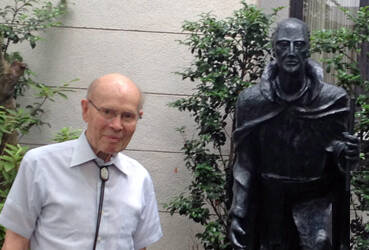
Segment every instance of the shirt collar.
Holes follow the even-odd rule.
[[[105,163],[102,159],[98,158],[94,152],[93,151],[88,141],[84,131],[79,138],[78,138],[73,150],[73,154],[71,162],[70,167],[75,167],[85,163],[91,161],[95,160],[99,166],[108,165],[114,164],[120,171],[126,174],[128,173],[127,168],[122,164],[123,160],[119,153],[112,156],[111,160],[110,161]]]

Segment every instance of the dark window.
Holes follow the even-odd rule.
[[[369,4],[369,0],[361,0],[360,3],[361,8],[363,6],[368,6]]]
[[[290,0],[290,9],[289,16],[292,17],[299,18],[297,19],[303,20],[303,8],[304,0]]]

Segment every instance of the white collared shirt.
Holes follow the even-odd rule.
[[[31,242],[31,249],[40,250],[63,250],[67,249],[84,250],[92,250],[96,224],[101,182],[98,168],[93,160],[98,160],[87,141],[83,133],[79,139],[37,148],[29,151],[24,157],[17,175],[0,216],[0,224],[24,237],[29,238]],[[115,250],[130,250],[143,248],[158,240],[162,235],[153,185],[148,172],[136,161],[118,152],[107,164],[112,163],[116,166],[109,166],[109,179],[106,183],[101,221],[96,249]]]

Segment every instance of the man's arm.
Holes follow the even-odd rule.
[[[22,236],[8,229],[6,232],[5,239],[4,243],[2,247],[2,250],[28,250],[29,248],[29,239],[25,238]]]
[[[236,147],[236,160],[233,169],[234,182],[233,185],[233,197],[230,212],[231,223],[229,231],[229,238],[233,245],[234,249],[246,249],[246,244],[251,244],[254,237],[255,219],[257,203],[253,200],[256,192],[255,185],[256,174],[255,169],[256,156],[258,155],[255,150],[258,141],[253,134],[249,134],[247,138]],[[249,245],[250,249],[254,249]]]

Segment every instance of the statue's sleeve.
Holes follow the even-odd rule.
[[[250,130],[252,131],[247,131],[247,136],[242,136],[242,139],[238,138],[234,138],[239,141],[237,141],[235,149],[236,153],[236,160],[233,169],[234,182],[233,185],[233,198],[231,210],[231,215],[241,218],[246,218],[250,209],[250,200],[253,196],[255,179],[255,170],[256,168],[254,159],[257,155],[256,151],[257,149],[257,140],[254,139],[255,129]],[[248,121],[245,121],[245,112],[249,112],[249,107],[246,107],[244,101],[243,103],[244,96],[241,95],[237,103],[236,114],[236,119],[237,129],[244,125]]]
[[[256,167],[252,158],[253,144],[249,141],[241,144],[238,148],[236,154],[236,160],[233,169],[234,180],[233,187],[233,198],[231,210],[231,214],[238,217],[242,218],[246,218],[252,204],[251,200],[253,199],[255,190]],[[252,137],[251,135],[245,139],[249,139]]]
[[[333,157],[333,162],[337,165],[338,169],[342,169],[344,166],[344,161],[343,153],[345,146],[345,141],[342,135],[343,132],[348,132],[348,122],[350,113],[348,103],[349,101],[347,96],[343,96],[336,102],[337,110],[342,110],[346,107],[346,112],[340,112],[331,118],[332,120],[332,124],[330,132],[334,133],[332,136],[333,139],[325,150],[331,155],[332,159]]]

